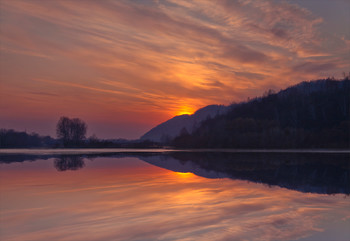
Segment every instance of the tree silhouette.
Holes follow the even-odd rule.
[[[55,144],[55,140],[49,136],[39,136],[39,134],[33,132],[31,133],[17,131],[10,129],[9,130],[5,129],[0,129],[0,148],[15,148],[15,147],[19,148],[40,147],[40,146],[47,147],[53,146]]]
[[[54,165],[55,167],[58,171],[77,170],[83,168],[85,165],[84,160],[82,157],[78,156],[62,156],[58,158],[57,157],[54,161]]]
[[[78,146],[85,138],[87,127],[86,123],[78,118],[69,119],[68,117],[61,117],[58,122],[56,127],[56,131],[57,137],[61,139],[65,147],[72,146]]]

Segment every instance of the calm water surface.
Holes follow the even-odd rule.
[[[171,154],[149,153],[124,153],[111,155],[107,154],[81,155],[18,155],[14,154],[0,155],[0,207],[1,211],[0,230],[0,240],[176,240],[349,240],[350,235],[349,162],[349,154],[295,154],[203,153],[175,153]]]

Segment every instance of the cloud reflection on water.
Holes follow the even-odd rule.
[[[13,164],[18,168],[11,168],[7,165],[1,165],[1,229],[0,236],[5,240],[154,240],[284,240],[299,239],[324,230],[323,222],[331,223],[342,218],[350,217],[350,205],[347,196],[303,193],[278,187],[268,187],[264,185],[229,179],[208,179],[191,174],[183,175],[147,164],[135,158],[97,158],[92,162],[85,161],[86,167],[77,172],[58,172],[44,163],[54,159]],[[27,168],[32,165],[45,167],[37,171]]]

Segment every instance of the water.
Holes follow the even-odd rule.
[[[258,240],[350,240],[350,161],[348,153],[282,153],[168,152],[164,153],[150,152],[115,152],[111,153],[77,152],[73,155],[45,152],[39,153],[16,153],[0,155],[0,207],[1,211],[0,240],[7,240]]]

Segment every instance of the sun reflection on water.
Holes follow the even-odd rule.
[[[74,172],[57,172],[47,160],[2,166],[0,170],[0,186],[1,200],[0,240],[158,240],[293,240],[308,237],[323,230],[320,217],[330,223],[350,217],[349,201],[338,195],[333,196],[299,192],[278,187],[268,187],[264,185],[240,180],[205,178],[190,172],[175,172],[150,165],[133,158],[116,159],[112,158],[98,158],[91,162],[86,162],[85,168]]]
[[[192,178],[196,176],[196,175],[190,172],[174,172],[175,175],[180,178],[186,178],[184,179],[191,178]]]

